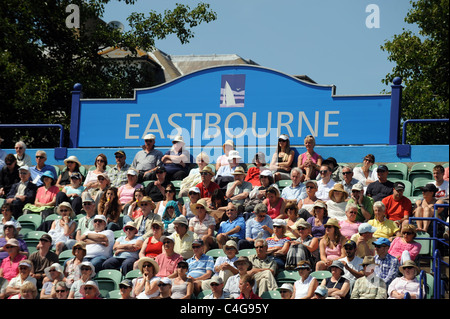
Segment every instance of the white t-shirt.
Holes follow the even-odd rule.
[[[333,187],[335,183],[335,181],[331,179],[330,180],[327,184],[322,183],[324,182],[323,181],[319,181],[318,184],[318,190],[316,193],[316,197],[321,200],[326,202],[327,201],[330,199],[329,196],[329,192]]]
[[[435,180],[433,183],[439,190],[436,194],[435,197],[438,198],[443,198],[448,196],[449,194],[449,181],[444,180],[444,182],[439,186],[438,187]]]
[[[108,239],[108,246],[105,246],[101,244],[90,244],[86,245],[87,254],[86,255],[87,258],[91,258],[100,256],[104,256],[108,258],[112,256],[112,249],[115,242],[114,233],[113,231],[109,230],[105,230],[98,233],[94,231],[86,231],[86,235],[93,233],[105,235]]]
[[[348,261],[348,257],[345,257],[338,260],[343,261],[345,261],[351,269],[358,271],[364,270],[362,265],[363,259],[357,256],[355,256],[351,262]],[[346,269],[344,267],[344,273],[343,277],[347,279],[351,282],[354,282],[357,278]]]

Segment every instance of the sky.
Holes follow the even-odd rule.
[[[402,33],[404,28],[417,34],[417,26],[408,24],[404,20],[411,7],[410,0],[226,0],[204,0],[217,15],[217,20],[207,24],[203,24],[193,29],[195,36],[188,44],[182,44],[174,35],[156,42],[156,47],[170,55],[236,54],[245,59],[251,59],[261,66],[291,75],[306,75],[321,85],[336,85],[336,95],[346,95],[379,94],[384,90],[390,92],[390,86],[384,85],[381,81],[396,65],[388,60],[388,53],[379,49],[385,42],[393,39],[394,35]],[[107,6],[103,18],[104,22],[119,21],[125,25],[125,31],[130,30],[126,18],[133,12],[141,12],[147,15],[151,11],[162,13],[168,9],[173,9],[177,3],[187,4],[193,9],[201,0],[178,1],[166,0],[138,0],[135,6],[112,0]]]

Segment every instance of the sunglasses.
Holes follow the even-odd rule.
[[[66,290],[55,290],[56,293],[62,293],[66,292]]]
[[[61,209],[58,211],[63,212],[67,212],[70,210],[66,209]]]
[[[231,212],[236,211],[236,209],[227,209],[226,212]]]
[[[159,282],[158,287],[163,287],[168,285],[170,284],[160,283]],[[212,285],[212,284],[211,283],[211,285]]]
[[[327,170],[322,170],[318,172],[320,172],[320,174],[328,173],[327,172],[329,171]]]
[[[201,209],[205,209],[205,207],[201,206],[196,207],[197,210]]]
[[[411,235],[414,233],[410,232],[404,232],[401,234],[406,235]]]
[[[43,156],[36,156],[37,159],[45,159],[45,157]]]
[[[184,265],[178,265],[177,268],[186,269],[188,269],[188,266]]]
[[[352,172],[342,172],[343,175],[348,175],[354,173]]]
[[[316,187],[314,186],[306,186],[306,189],[313,189]]]
[[[86,271],[93,270],[89,267],[81,267],[81,269],[80,267],[81,271]]]
[[[170,189],[166,189],[168,190],[165,190],[165,192],[170,193],[175,193],[175,191]]]
[[[136,228],[129,227],[127,227],[123,230],[127,231],[131,231],[135,229]]]
[[[149,267],[153,267],[152,264],[145,264],[141,267],[145,268]]]
[[[210,286],[212,287],[216,287],[220,285],[217,283],[211,283]]]

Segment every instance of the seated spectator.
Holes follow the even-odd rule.
[[[430,183],[421,188],[423,199],[416,201],[416,208],[414,212],[414,217],[431,217],[435,216],[434,207],[435,204],[442,204],[445,202],[441,199],[437,199],[435,196],[438,191],[438,189],[435,185]],[[431,222],[430,220],[416,220],[417,224],[417,232],[427,232]],[[444,208],[437,208],[437,215],[438,217]]]
[[[78,265],[78,267],[79,279],[74,281],[71,287],[70,288],[68,299],[82,299],[83,295],[82,295],[80,290],[81,286],[90,281],[95,277],[95,269],[93,265],[88,261],[83,261],[82,263]]]
[[[343,179],[342,167],[338,165],[338,164],[335,158],[334,157],[330,157],[324,160],[323,159],[322,165],[326,165],[329,166],[331,173],[331,179],[335,181],[336,183],[340,183]]]
[[[375,270],[376,264],[374,256],[365,256],[362,264],[364,273],[364,277],[358,278],[355,282],[351,295],[351,299],[386,299],[387,287],[386,283],[380,278],[376,275]]]
[[[416,226],[407,223],[402,226],[401,231],[402,236],[397,236],[392,242],[388,251],[389,254],[397,258],[402,265],[406,260],[412,260],[414,261],[420,252],[422,245],[414,240],[417,236],[416,231]]]
[[[247,274],[242,277],[239,282],[240,294],[236,299],[263,299],[259,296],[257,295],[253,292],[253,288],[255,285],[256,281],[254,277],[254,276]]]
[[[124,277],[129,271],[133,270],[133,265],[139,258],[139,252],[143,244],[142,238],[136,236],[137,230],[133,222],[128,222],[123,228],[124,233],[125,231],[125,236],[121,236],[117,238],[114,244],[113,249],[113,256],[104,261],[102,267],[104,269],[114,269],[121,270]]]
[[[339,221],[339,226],[341,227],[340,231],[342,235],[348,239],[350,239],[354,234],[358,233],[358,229],[361,222],[357,222],[356,219],[356,215],[357,217],[359,207],[355,204],[354,203],[350,203],[346,205],[345,212],[346,216],[346,220]]]
[[[387,178],[389,172],[387,166],[381,164],[377,169],[378,180],[372,183],[368,186],[366,191],[366,195],[373,198],[374,202],[379,201],[393,193],[393,189],[394,185],[393,182],[389,181]]]
[[[77,228],[75,232],[75,236],[74,241],[81,241],[80,237],[88,230],[94,230],[94,223],[93,221],[96,214],[96,209],[94,201],[88,192],[82,193],[82,204],[83,208],[81,212],[84,216],[78,219],[78,223]],[[74,245],[76,243],[69,240],[68,246]]]
[[[156,203],[161,201],[164,200],[165,192],[165,190],[170,181],[167,177],[167,173],[165,168],[163,167],[165,166],[160,166],[156,168],[155,172],[156,176],[156,180],[153,181],[148,184],[145,188],[145,194],[149,197]]]
[[[444,170],[444,180],[449,181],[449,166],[447,166]]]
[[[285,236],[286,228],[286,221],[282,219],[275,219],[273,223],[274,231],[272,236],[266,239],[268,246],[267,254],[273,257],[277,265],[277,270],[284,270],[285,266],[286,256],[288,252],[290,244],[290,238]]]
[[[127,174],[131,167],[130,164],[126,164],[126,155],[124,151],[123,150],[119,150],[114,153],[116,162],[116,165],[109,169],[108,174],[111,184],[112,187],[115,187],[119,189],[122,185],[125,185],[128,181],[128,179]]]
[[[286,257],[285,268],[288,269],[294,269],[299,262],[303,260],[307,260],[313,269],[317,261],[319,261],[319,238],[311,236],[311,225],[303,219],[300,219],[296,224],[297,229],[299,233],[299,237],[295,239],[290,242],[289,250]]]
[[[229,165],[222,165],[216,172],[215,183],[219,185],[219,186],[222,190],[226,191],[227,186],[230,182],[234,181],[234,177],[232,174],[238,166],[239,167],[240,167],[240,163],[242,159],[242,157],[240,156],[238,151],[233,150],[232,152],[231,150],[228,157]]]
[[[163,279],[162,277],[158,285],[159,291],[159,296],[157,297],[151,298],[154,299],[172,299],[171,296],[172,293],[171,292],[172,281],[168,278],[164,277]]]
[[[301,199],[298,201],[298,205],[299,211],[305,210],[309,213],[312,213],[314,206],[315,203],[319,200],[316,195],[318,189],[318,185],[316,181],[314,180],[310,180],[305,182],[306,196],[305,198]],[[283,195],[282,196],[284,199]]]
[[[224,282],[222,278],[218,276],[213,276],[210,281],[211,294],[207,295],[202,299],[230,299],[230,298],[229,294],[225,291],[224,290]]]
[[[85,283],[80,287],[80,290],[82,297],[81,299],[103,299],[101,296],[98,286],[98,284],[94,281],[89,281]]]
[[[400,182],[394,183],[393,194],[385,197],[382,201],[386,208],[386,217],[391,220],[392,220],[400,227],[404,223],[408,223],[409,217],[412,212],[412,203],[408,198],[403,195],[405,188],[404,183]]]
[[[368,223],[361,223],[358,228],[358,233],[354,234],[351,238],[357,245],[357,253],[356,251],[358,257],[363,258],[366,256],[375,256],[375,248],[373,244],[377,239],[372,236],[377,229]]]
[[[344,246],[346,239],[339,231],[340,227],[337,220],[333,218],[330,218],[325,225],[325,233],[319,243],[320,261],[316,265],[316,271],[325,270],[330,267],[334,260],[346,257]]]
[[[190,278],[194,285],[194,293],[197,294],[202,290],[202,281],[210,279],[214,271],[214,261],[213,257],[204,254],[205,246],[204,248],[204,243],[201,239],[197,239],[192,242],[192,249],[194,253],[192,257],[187,260],[189,267],[188,278]]]
[[[106,173],[102,173],[97,176],[97,179],[99,184],[99,188],[92,192],[94,193],[92,196],[95,202],[96,211],[98,208],[98,206],[102,197],[107,191],[110,187],[110,182],[109,177]]]
[[[278,139],[278,145],[276,153],[275,152],[273,156],[270,165],[270,169],[274,174],[274,178],[275,182],[282,180],[288,180],[290,177],[290,172],[292,168],[295,154],[294,150],[290,147],[290,143],[289,136],[285,134],[281,134]]]
[[[197,187],[193,187],[189,189],[188,197],[188,201],[184,201],[184,204],[182,210],[182,215],[183,215],[189,220],[195,216],[191,210],[190,205],[195,204],[196,204],[199,199],[201,198],[200,189]]]
[[[282,189],[281,197],[286,200],[295,200],[298,204],[302,200],[306,198],[307,198],[307,190],[305,186],[301,181],[303,176],[303,172],[298,168],[293,168],[290,173],[290,178],[292,182],[292,184]]]
[[[13,154],[8,154],[5,158],[5,166],[0,169],[0,197],[5,198],[11,189],[12,185],[16,183],[20,182],[19,170],[19,166],[17,164],[17,160]]]
[[[72,174],[76,172],[81,174],[80,169],[81,165],[82,166],[80,162],[76,156],[70,156],[64,160],[64,165],[65,163],[66,167],[62,169],[61,173],[58,178],[56,184],[57,187],[61,189],[65,186],[71,183],[71,182],[70,178]]]
[[[159,272],[159,266],[156,261],[152,258],[147,257],[139,258],[138,264],[138,268],[143,276],[133,279],[133,292],[137,299],[150,299],[159,296],[159,292],[158,285],[161,279],[155,275]]]
[[[449,196],[449,181],[444,179],[444,173],[445,171],[443,166],[441,165],[436,165],[433,169],[433,177],[435,181],[433,184],[438,188],[438,190],[435,195],[435,197],[439,199],[448,198]]]
[[[97,213],[106,217],[107,224],[106,229],[114,231],[121,229],[119,222],[120,215],[122,210],[122,206],[119,200],[117,187],[111,187],[104,192],[97,207]]]
[[[270,237],[273,232],[273,221],[267,214],[267,206],[261,203],[255,206],[254,213],[254,217],[249,218],[246,222],[245,230],[246,228],[245,236],[245,240],[240,240],[238,243],[238,250],[249,249],[254,248],[255,240],[259,238],[264,239]]]
[[[5,246],[7,246],[7,242],[12,239],[18,240],[19,249],[19,253],[27,258],[28,254],[28,248],[26,242],[19,236],[19,232],[14,221],[11,220],[6,222],[2,227],[3,231],[3,236],[0,236],[0,264],[4,259],[8,257],[9,252]]]
[[[178,202],[174,200],[169,200],[166,205],[162,216],[162,220],[164,224],[164,231],[169,233],[170,234],[171,234],[175,231],[173,226],[173,221],[182,214],[179,208],[179,204]]]
[[[319,200],[315,202],[312,212],[312,217],[308,218],[307,222],[311,224],[312,225],[311,234],[315,237],[321,238],[325,233],[325,228],[324,226],[327,222],[329,218],[328,216],[326,204],[322,201]]]
[[[141,151],[137,152],[132,162],[131,167],[139,171],[139,177],[138,182],[140,183],[147,180],[155,180],[157,176],[156,171],[159,166],[161,166],[161,160],[163,156],[163,153],[155,148],[155,142],[156,138],[154,134],[146,134],[143,138],[145,143],[142,147]]]
[[[225,194],[222,190],[223,189],[216,189],[213,193],[211,197],[211,201],[210,208],[213,210],[211,214],[213,215],[216,220],[216,224],[220,224],[221,220],[222,222],[225,217],[224,216],[228,203],[228,200],[226,199]]]
[[[236,299],[238,298],[241,292],[239,286],[240,280],[243,276],[247,275],[249,270],[251,270],[252,266],[251,262],[249,260],[247,256],[241,256],[235,260],[233,264],[236,269],[237,269],[238,273],[233,276],[229,277],[225,285],[224,290],[226,292],[230,295],[231,298]],[[253,285],[253,293],[256,293],[256,287],[257,286]]]
[[[373,218],[373,203],[374,203],[372,198],[364,195],[364,189],[362,184],[358,183],[353,186],[352,189],[351,196],[347,203],[348,204],[352,203],[358,205],[358,213],[356,217],[356,222],[364,222],[369,220]]]
[[[45,269],[55,263],[59,262],[58,256],[52,251],[50,249],[52,245],[52,240],[51,236],[47,234],[43,234],[41,237],[37,246],[37,251],[34,252],[28,257],[32,264],[32,272],[31,276],[36,279],[38,289],[42,288],[42,283],[45,276]]]
[[[182,255],[185,260],[191,258],[194,254],[192,247],[193,242],[198,238],[197,234],[189,230],[189,223],[184,216],[180,216],[173,221],[174,225],[175,233],[172,235],[174,239],[175,243],[174,251],[179,254]]]
[[[112,256],[112,249],[115,241],[114,238],[114,232],[106,229],[107,221],[106,217],[103,215],[96,215],[94,218],[94,231],[86,231],[81,237],[81,241],[85,241],[87,249],[86,260],[91,262],[95,268],[95,270],[97,273],[102,269],[102,265],[105,260]]]
[[[72,235],[75,231],[77,227],[77,222],[73,219],[75,218],[75,214],[70,203],[66,202],[62,202],[57,208],[57,213],[62,217],[58,219],[55,219],[52,223],[50,231],[48,233],[52,239],[52,246],[55,250],[56,255],[59,255],[63,251]]]
[[[350,282],[344,276],[344,264],[338,260],[334,260],[328,268],[332,275],[331,277],[323,279],[321,285],[327,287],[328,291],[328,298],[333,299],[350,299]]]
[[[299,280],[295,281],[294,286],[294,290],[292,295],[292,299],[310,299],[314,296],[316,289],[319,285],[317,279],[311,276],[312,268],[308,261],[302,259],[298,264],[294,270],[297,270],[300,276]]]
[[[214,218],[210,214],[211,211],[204,199],[200,199],[196,204],[191,204],[191,210],[195,215],[189,222],[189,230],[197,235],[197,237],[203,241],[205,245],[205,252],[209,250],[215,242],[214,234],[216,222]]]
[[[57,282],[65,280],[62,266],[58,263],[54,263],[49,267],[46,268],[45,271],[46,276],[43,281],[43,285],[42,289],[40,293],[40,299],[53,299],[52,294],[53,287]]]
[[[60,281],[58,282],[52,286],[51,297],[53,299],[57,299],[61,300],[68,299],[68,297],[70,290],[65,281]]]
[[[214,266],[214,276],[218,276],[222,279],[224,284],[226,284],[229,278],[237,274],[238,274],[238,270],[234,264],[237,259],[238,250],[236,242],[232,240],[228,240],[223,247],[223,250],[226,256],[219,256],[216,260]],[[204,283],[202,286],[203,290],[210,289],[207,285],[211,283],[211,281],[204,281]]]
[[[202,182],[201,173],[202,171],[210,162],[209,156],[204,152],[202,152],[196,156],[196,162],[198,166],[197,168],[193,168],[189,171],[189,175],[182,180],[180,187],[179,197],[187,197],[190,189]],[[212,172],[211,170],[212,175],[214,175]]]
[[[196,185],[196,186],[200,191],[200,196],[201,198],[205,198],[208,202],[209,204],[212,195],[215,190],[220,188],[218,184],[212,181],[214,174],[211,168],[212,167],[206,166],[200,172],[201,178],[201,182]]]
[[[314,296],[310,298],[313,299],[327,299],[328,295],[328,290],[325,286],[321,285],[318,285],[314,293]]]
[[[344,272],[343,277],[350,281],[350,287],[353,287],[355,280],[363,276],[364,276],[362,265],[363,259],[357,256],[356,253],[357,246],[355,242],[351,240],[347,240],[344,245],[344,248],[347,256],[338,260],[343,263],[344,268]]]
[[[329,192],[329,199],[326,203],[329,217],[337,219],[338,221],[342,221],[346,220],[345,209],[347,202],[348,194],[343,188],[342,184],[336,183],[333,187]]]
[[[87,252],[86,248],[86,244],[83,242],[77,242],[72,248],[72,254],[74,257],[68,259],[65,263],[64,273],[65,277],[65,281],[68,288],[72,288],[71,287],[73,283],[81,278],[81,274],[79,266],[84,262],[84,258]]]
[[[385,205],[380,201],[374,203],[373,207],[374,211],[374,219],[368,221],[368,223],[377,229],[373,236],[376,238],[381,238],[379,237],[387,238],[393,240],[397,233],[401,230],[394,221],[387,219],[385,215],[386,209]]]
[[[127,204],[131,204],[134,200],[134,193],[136,189],[140,189],[144,187],[136,181],[138,181],[138,173],[137,171],[133,169],[129,169],[127,172],[127,183],[126,183],[122,185],[118,188],[118,194],[119,202],[124,206]]]
[[[28,167],[32,166],[31,158],[28,154],[24,153],[26,152],[26,144],[22,141],[20,141],[15,143],[15,148],[16,154],[13,155],[16,157],[18,166],[20,167],[24,166],[28,166]]]
[[[315,180],[322,164],[323,159],[319,154],[314,151],[314,148],[316,144],[314,136],[309,135],[304,138],[304,143],[306,150],[306,152],[299,155],[297,163],[299,168],[302,169],[305,175],[305,180]]]
[[[29,203],[25,205],[23,209],[24,213],[40,213],[43,218],[44,219],[53,212],[54,208],[56,204],[56,198],[59,191],[58,187],[54,186],[55,182],[55,178],[52,172],[46,171],[40,176],[43,181],[42,186],[38,187],[34,204]]]
[[[82,184],[82,177],[81,173],[75,172],[70,177],[70,184],[64,186],[60,192],[56,196],[56,206],[63,202],[70,202],[76,214],[79,214],[82,208],[82,201],[81,197],[83,192],[85,188]]]
[[[10,238],[2,248],[4,249],[7,255],[0,264],[0,299],[4,299],[6,287],[11,280],[19,274],[19,264],[24,260],[28,258],[25,255],[21,254],[18,240],[14,238]]]
[[[191,299],[194,289],[192,280],[187,276],[189,264],[185,261],[179,261],[177,265],[176,272],[174,273],[175,277],[172,281],[172,299]]]
[[[252,212],[256,204],[261,203],[266,199],[267,195],[267,189],[270,187],[276,187],[278,190],[278,185],[274,181],[272,173],[270,170],[263,170],[259,175],[259,186],[255,186],[250,193],[248,198],[245,200],[244,204],[246,212]]]
[[[278,188],[273,187],[269,187],[267,190],[267,197],[263,202],[268,208],[267,215],[273,219],[283,219],[287,218],[287,216],[285,212],[285,208],[286,204],[284,200],[280,195]]]
[[[133,285],[131,280],[129,279],[124,279],[120,282],[119,286],[120,298],[118,299],[137,299],[133,296],[132,295]]]
[[[355,178],[354,179],[354,174],[352,168],[348,166],[344,166],[342,169],[343,179],[340,183],[343,187],[347,194],[351,194],[353,185],[354,185],[360,182]]]
[[[256,239],[255,244],[256,254],[249,257],[249,260],[252,264],[252,268],[247,274],[254,276],[257,287],[258,295],[261,296],[264,292],[276,290],[278,288],[275,277],[277,272],[277,264],[272,256],[268,256],[268,244],[266,240],[262,239]]]
[[[148,257],[155,258],[163,252],[163,242],[164,224],[160,221],[153,221],[151,225],[152,232],[152,236],[148,237],[144,240],[139,253],[139,258]],[[137,266],[137,262],[135,265]]]
[[[232,174],[235,177],[233,182],[228,183],[226,191],[226,196],[233,204],[238,205],[243,205],[252,190],[252,184],[245,181],[245,170],[241,167],[237,167]]]
[[[142,200],[145,195],[144,190],[144,188],[138,188],[134,190],[133,198],[135,199],[129,205],[125,205],[124,209],[123,210],[124,215],[123,218],[123,223],[126,223],[125,224],[130,221],[135,221],[138,217],[142,216],[142,210],[140,206],[139,207],[139,202]]]
[[[382,279],[386,283],[386,287],[388,287],[392,281],[397,277],[399,266],[400,264],[398,259],[388,253],[390,246],[391,242],[386,238],[379,238],[372,244],[375,246],[376,254],[374,258],[377,265],[375,268],[375,272],[376,276]]]
[[[4,227],[8,222],[8,225],[12,225],[14,229],[20,232],[21,226],[20,222],[17,221],[12,215],[11,209],[10,208],[10,204],[6,203],[4,203],[1,208],[0,223],[0,238],[4,237]],[[0,263],[2,259],[0,253]],[[0,247],[2,247],[1,243]],[[0,251],[1,253],[1,248]]]
[[[43,185],[43,181],[41,178],[44,173],[48,171],[52,173],[53,178],[54,180],[57,176],[56,169],[51,165],[49,165],[45,164],[46,160],[47,160],[47,156],[46,152],[42,150],[38,150],[37,152],[36,150],[36,166],[31,166],[30,169],[31,181],[39,187]]]
[[[261,186],[260,174],[264,171],[267,171],[271,173],[269,168],[266,167],[265,154],[261,152],[257,152],[259,153],[256,153],[251,163],[256,165],[248,169],[247,174],[245,178],[245,181],[250,182],[253,186],[254,188],[260,186]]]
[[[377,174],[377,170],[376,169],[372,169],[372,167],[375,162],[375,157],[373,154],[369,154],[364,157],[362,166],[358,166],[353,169],[354,176],[353,177],[357,180],[363,185],[365,191],[370,184],[378,180]]]
[[[109,178],[109,176],[107,176],[107,156],[101,153],[97,156],[95,161],[94,163],[95,169],[91,170],[89,170],[86,176],[86,178],[83,185],[86,189],[86,190],[90,192],[91,195],[95,195],[93,194],[99,190],[100,184],[98,178],[99,175],[104,174]]]
[[[216,171],[219,171],[220,167],[223,166],[228,166],[229,164],[229,155],[230,151],[234,151],[235,150],[235,146],[232,140],[227,140],[222,146],[224,154],[218,157],[216,161],[216,165],[215,167]]]
[[[281,299],[283,299],[287,300],[292,299],[293,291],[293,285],[289,283],[283,283],[279,289],[281,297]]]
[[[162,217],[165,211],[166,205],[171,201],[175,201],[178,207],[178,211],[180,211],[181,213],[182,207],[182,206],[178,201],[176,194],[177,190],[172,182],[170,182],[165,186],[164,193],[164,198],[163,200],[156,203],[156,205],[155,212],[161,217]]]
[[[167,151],[161,159],[161,161],[167,172],[169,180],[183,180],[188,174],[189,165],[191,162],[190,158],[190,154],[187,148],[184,148],[185,144],[182,136],[176,136],[172,142],[172,146],[170,150]]]
[[[33,286],[37,287],[36,279],[32,276],[31,272],[33,266],[30,260],[25,259],[20,262],[18,267],[19,273],[15,277],[11,279],[7,285],[3,295],[5,299],[13,299],[15,295],[21,294],[21,287],[27,283],[31,283]],[[37,296],[37,289],[35,293]]]
[[[226,243],[230,240],[234,240],[236,243],[245,238],[246,227],[244,218],[242,216],[238,216],[238,212],[236,206],[232,203],[228,203],[226,213],[228,220],[221,222],[218,230],[216,238],[219,248],[223,248]]]
[[[330,178],[332,173],[331,170],[328,165],[322,165],[319,172],[320,176],[320,181],[319,179],[317,183],[318,185],[318,189],[316,195],[319,199],[325,202],[330,199],[329,198],[329,192],[333,187],[336,182]]]
[[[298,207],[295,201],[286,201],[285,211],[287,215],[286,222],[286,236],[290,238],[291,240],[299,237],[299,232],[297,229],[297,223],[301,217],[298,214]],[[309,219],[310,215],[308,215]]]
[[[28,166],[21,166],[19,169],[20,182],[13,184],[9,192],[6,197],[6,203],[9,203],[13,215],[16,219],[24,213],[22,211],[24,206],[28,203],[34,203],[37,191],[37,186],[31,182],[30,178],[30,174]]]
[[[183,262],[183,257],[179,254],[175,253],[174,248],[175,243],[173,238],[170,236],[163,236],[160,240],[163,244],[164,248],[161,253],[156,256],[155,260],[159,266],[159,272],[155,275],[159,277],[164,277],[175,278],[177,275],[177,267],[182,260]]]
[[[419,299],[420,293],[421,285],[417,277],[420,270],[418,266],[411,260],[406,260],[399,268],[399,270],[404,276],[395,278],[391,283],[388,288],[388,299]]]
[[[152,227],[153,221],[162,221],[160,216],[154,212],[156,206],[150,197],[146,196],[142,198],[139,204],[142,210],[143,215],[139,217],[134,221],[138,231],[137,236],[141,236],[144,240],[149,237],[153,234]]]

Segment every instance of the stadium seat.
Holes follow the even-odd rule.
[[[435,181],[425,178],[415,178],[412,184],[412,191],[411,195],[414,196],[419,196],[423,193],[422,192],[420,188],[430,183],[432,183]]]
[[[288,270],[283,270],[279,272],[276,277],[276,281],[278,284],[287,283],[292,283],[292,284],[296,281],[301,279],[300,275],[299,275],[298,271]]]
[[[387,163],[386,166],[387,166],[389,171],[388,175],[388,179],[391,180],[391,178],[398,178],[402,180],[407,180],[408,176],[408,167],[406,164],[398,162],[399,163]]]
[[[330,278],[332,275],[330,271],[315,271],[310,274],[311,276],[319,280],[324,280],[322,279]]]
[[[83,176],[84,177],[86,177],[87,173],[86,167],[84,166],[80,166],[79,168],[80,172]]]
[[[57,165],[52,165],[55,169],[57,176],[55,178],[57,179],[61,173],[61,170],[59,166]]]
[[[129,279],[132,280],[141,276],[142,274],[140,270],[138,269],[134,269],[136,270],[132,270],[127,273],[124,277],[125,279]]]
[[[154,182],[154,180],[146,180],[148,181],[143,181],[142,184],[144,188],[152,182]]]
[[[422,163],[417,163],[412,166],[409,175],[408,179],[412,184],[414,180],[414,179],[419,178],[433,179],[433,169],[435,165],[435,164],[427,162],[420,162]]]
[[[262,299],[282,299],[281,296],[280,292],[277,290],[273,291],[268,291],[264,292],[261,296]]]
[[[58,255],[59,261],[59,263],[63,266],[66,261],[74,257],[74,256],[71,249],[68,249],[63,251]]]
[[[206,252],[206,255],[209,256],[214,257],[212,258],[216,259],[221,256],[225,256],[225,254],[223,250],[224,249],[217,248],[219,249],[212,249]]]
[[[292,180],[280,180],[276,182],[278,186],[280,191],[286,187],[290,186],[291,184],[292,186]]]
[[[427,286],[425,289],[425,294],[424,299],[431,299],[433,298],[434,288],[434,278],[432,274],[426,273],[426,280]],[[415,277],[419,280],[420,280],[420,274]]]
[[[42,217],[38,214],[25,214],[27,215],[22,215],[18,217],[17,221],[19,222],[21,226],[21,230],[20,232],[22,235],[30,231],[35,231],[41,225],[42,221]]]
[[[243,249],[238,252],[237,256],[244,256],[248,257],[252,255],[255,255],[256,253],[256,249]]]
[[[202,290],[196,297],[196,299],[202,299],[206,296],[212,293],[212,290]]]
[[[43,234],[47,234],[46,232],[42,231],[29,231],[31,232],[27,232],[23,237],[23,239],[27,245],[28,250],[30,255],[37,250],[36,246],[38,245],[39,241],[39,240]]]
[[[118,290],[109,291],[106,295],[105,298],[108,299],[119,299],[121,298],[120,289]]]
[[[45,218],[45,221],[53,221],[57,219],[61,219],[61,215],[54,213],[49,215]]]
[[[104,269],[99,272],[93,279],[97,282],[102,296],[107,296],[108,292],[119,289],[119,285],[122,279],[122,274],[119,270],[111,269]]]
[[[114,231],[114,235],[115,239],[117,239],[122,236],[126,236],[125,232],[122,230],[116,230],[118,231]]]

